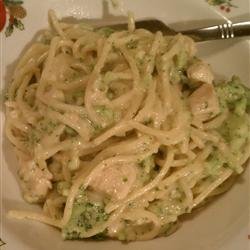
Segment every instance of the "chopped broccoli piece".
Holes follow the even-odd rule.
[[[211,176],[216,176],[223,165],[224,165],[225,161],[221,155],[216,149],[208,158],[208,159],[205,166],[206,169],[208,174]]]
[[[196,85],[191,82],[186,75],[185,71],[179,69],[175,67],[172,67],[170,71],[170,79],[171,83],[175,84],[177,83],[181,83],[181,84],[189,86],[190,88],[194,88]]]
[[[185,50],[181,50],[179,53],[174,56],[173,61],[174,63],[170,70],[170,77],[171,83],[175,84],[176,83],[180,83],[188,85],[190,85],[189,80],[186,75],[186,70],[189,63],[189,58],[188,54]]]
[[[233,113],[231,113],[228,118],[221,126],[218,130],[218,131],[229,145],[230,149],[230,155],[227,156],[227,163],[229,167],[233,169],[237,172],[241,172],[243,170],[235,163],[235,159],[236,159],[240,158],[241,152],[245,145],[250,139],[250,127],[249,118],[247,114],[245,114],[241,116],[239,116]]]
[[[140,173],[139,177],[140,177],[142,183],[144,184],[146,183],[153,178],[156,172],[155,170],[156,166],[154,159],[154,155],[152,155],[148,157],[144,159],[144,160],[139,163],[140,169]]]
[[[179,83],[181,80],[181,75],[180,77],[181,72],[175,67],[172,67],[170,73],[170,77],[171,83]]]
[[[58,125],[58,122],[57,122],[53,120],[44,118],[45,119],[40,120],[38,123],[37,127],[37,131],[39,131],[43,133],[43,132],[49,134],[49,135],[52,134],[55,129]]]
[[[28,134],[28,140],[31,145],[35,145],[35,144],[40,142],[41,138],[40,134],[35,129],[31,129],[29,133]]]
[[[142,164],[144,168],[145,172],[149,173],[155,166],[154,157],[152,154],[151,156],[150,156],[146,158],[142,161]]]
[[[238,116],[242,116],[245,112],[247,107],[247,98],[241,98],[241,99],[235,102],[235,104],[234,113],[238,115]]]
[[[62,231],[62,235],[64,239],[78,239],[85,238],[85,233],[92,229],[93,227],[101,224],[108,220],[108,214],[105,213],[104,209],[104,205],[100,202],[93,202],[89,201],[87,197],[84,193],[85,192],[80,191],[80,193],[74,203],[70,220],[68,222]]]
[[[188,61],[188,55],[186,51],[184,50],[182,50],[181,52],[174,57],[174,61],[176,66],[179,70],[185,69],[187,65]]]
[[[250,91],[247,87],[243,85],[238,77],[234,76],[230,79],[232,80],[226,83],[215,85],[215,89],[219,98],[220,102],[222,108],[228,107],[233,110],[236,114],[241,115],[244,113],[244,108],[245,108],[250,105]]]
[[[230,154],[226,156],[226,165],[234,170],[238,173],[242,172],[242,168],[238,166],[238,161],[241,157],[243,148],[250,139],[250,130],[249,115],[247,114],[250,103],[250,90],[242,84],[238,77],[234,76],[230,82],[226,83],[220,84],[215,87],[222,109],[227,107],[230,111],[229,117],[226,120],[218,129],[218,131],[229,145],[230,150]]]
[[[29,148],[33,148],[33,146],[40,142],[42,138],[43,138],[45,134],[50,135],[52,134],[58,125],[58,122],[55,121],[51,119],[43,118],[45,119],[42,119],[33,127],[28,130],[26,135],[21,139],[25,145],[25,146]]]
[[[240,138],[244,141],[249,137],[249,123],[247,115],[246,115],[239,117],[238,116],[234,114],[230,114],[228,118],[222,125],[218,130],[223,137],[228,143],[232,144],[236,138],[237,139]]]

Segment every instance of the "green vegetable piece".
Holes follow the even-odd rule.
[[[58,125],[58,123],[57,122],[50,119],[42,119],[44,120],[40,120],[38,124],[37,128],[39,131],[50,135],[51,134],[52,134],[55,129]]]
[[[181,70],[186,68],[188,61],[188,55],[186,51],[185,50],[181,50],[181,52],[174,57],[175,64],[177,68],[177,69]]]
[[[142,166],[144,169],[146,173],[148,173],[155,167],[154,156],[152,155],[148,157],[143,160],[141,164],[142,164]]]
[[[219,98],[220,102],[222,108],[229,107],[230,109],[234,108],[238,101],[242,100],[242,102],[240,106],[236,111],[237,112],[243,113],[243,109],[245,105],[250,107],[250,91],[247,87],[242,84],[239,78],[240,77],[233,76],[231,80],[232,81],[226,82],[228,83],[218,84],[215,88],[215,89]],[[246,102],[246,104],[243,103]],[[242,99],[247,99],[245,100]]]
[[[246,113],[247,103],[247,98],[245,97],[235,102],[234,113],[240,116],[244,115],[245,111]]]
[[[249,142],[250,138],[250,127],[249,118],[247,114],[246,114],[239,116],[235,114],[231,113],[228,118],[222,125],[218,130],[218,131],[229,145],[230,150],[230,154],[226,156],[226,162],[228,166],[229,167],[234,170],[238,173],[242,172],[242,168],[238,166],[236,159],[237,159],[241,158],[241,154],[243,149],[247,142]]]
[[[222,158],[220,153],[216,150],[209,156],[207,163],[206,161],[206,163],[205,167],[207,171],[210,176],[214,176],[218,175],[219,171],[225,162],[226,161]]]
[[[218,130],[219,132],[228,143],[232,143],[236,138],[241,138],[245,140],[245,139],[249,137],[248,131],[249,129],[249,124],[248,119],[246,115],[244,115],[240,117],[234,114],[230,114],[228,118],[222,125]]]
[[[108,220],[108,216],[104,210],[104,206],[100,203],[94,203],[87,201],[81,201],[83,202],[76,201],[73,206],[72,214],[70,219],[66,225],[62,230],[62,235],[64,239],[78,239],[85,238],[85,233],[92,229],[93,227],[101,224]]]
[[[139,176],[141,180],[141,182],[145,184],[146,183],[151,179],[153,178],[156,173],[156,170],[155,172],[156,165],[154,159],[154,155],[152,155],[146,158],[142,161],[139,163],[140,169],[140,174]]]

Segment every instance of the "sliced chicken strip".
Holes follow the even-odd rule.
[[[21,185],[23,193],[24,199],[29,202],[31,203],[42,202],[46,197],[48,192],[52,187],[51,181],[53,176],[52,175],[47,169],[44,170],[40,169],[38,165],[33,160],[27,161],[20,160],[20,168],[18,172],[19,175],[21,180]]]
[[[188,99],[188,100],[192,114],[197,118],[202,121],[204,121],[215,116],[216,115],[220,112],[219,102],[212,84],[207,84],[207,83],[202,85],[192,93]]]
[[[205,83],[212,84],[214,77],[210,67],[208,64],[199,61],[191,65],[187,70],[187,75],[189,79],[193,82],[197,84],[201,83]]]
[[[99,174],[90,182],[90,186],[95,190],[102,193],[109,195],[113,198],[116,199],[122,199],[127,196],[127,195],[130,191],[136,179],[137,171],[137,169],[135,165],[128,164],[124,164],[122,165],[117,165],[108,167],[99,172]]]

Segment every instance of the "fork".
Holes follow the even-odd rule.
[[[175,35],[179,33],[192,37],[196,42],[221,39],[226,39],[245,36],[250,36],[250,21],[240,22],[236,23],[226,22],[228,23],[218,25],[189,30],[177,31],[173,30],[160,20],[154,19],[147,20],[135,21],[136,28],[143,28],[148,30],[154,33],[160,30],[164,35]],[[117,30],[122,30],[127,28],[127,23],[120,23],[116,24],[112,24],[107,26],[111,28]]]

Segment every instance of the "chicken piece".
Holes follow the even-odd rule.
[[[213,117],[219,113],[220,111],[219,102],[214,89],[212,85],[206,83],[202,85],[191,94],[188,99],[192,114],[197,118],[202,121],[204,121]]]
[[[49,74],[47,75],[47,79],[50,81],[54,82],[59,81],[64,81],[68,79],[73,73],[74,75],[74,70],[70,67],[74,61],[74,58],[71,56],[70,55],[61,53],[62,54],[58,54],[53,60],[50,66],[49,70]]]
[[[34,160],[27,161],[21,160],[20,161],[20,168],[18,173],[20,177],[21,181],[21,185],[23,193],[24,199],[28,202],[33,203],[42,202],[46,197],[48,192],[52,187],[51,181],[53,176],[52,175],[47,169],[42,170],[39,167],[35,162]]]
[[[212,84],[214,77],[210,67],[208,64],[199,61],[191,65],[187,70],[187,75],[190,80],[195,84],[199,84],[204,83]]]
[[[117,199],[122,199],[127,196],[127,195],[130,191],[136,179],[136,177],[137,171],[135,166],[133,165],[115,165],[117,166],[112,166],[105,168],[101,171],[99,173],[91,182],[90,185],[93,189],[97,191],[111,196],[112,198]]]

